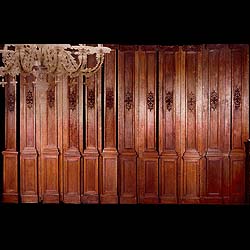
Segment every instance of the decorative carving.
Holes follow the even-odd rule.
[[[197,51],[195,52],[200,51],[201,51],[202,47],[201,45],[187,45],[182,47],[183,51]]]
[[[131,92],[127,91],[126,95],[125,96],[125,101],[126,105],[125,105],[127,110],[129,111],[132,107],[133,97]]]
[[[8,92],[8,110],[11,112],[13,112],[15,108],[15,93],[12,93]]]
[[[170,112],[172,110],[173,102],[173,91],[168,91],[166,94],[165,101],[167,105],[167,110]]]
[[[106,91],[106,104],[107,108],[112,109],[114,104],[114,100],[113,89],[109,88],[107,88]]]
[[[72,111],[76,109],[77,95],[76,86],[78,85],[73,86],[75,87],[70,86],[69,88],[69,92],[68,96],[69,100],[69,107]]]
[[[236,87],[234,91],[234,96],[233,98],[236,111],[237,110],[240,108],[241,104],[241,91],[239,87]]]
[[[151,113],[151,111],[154,107],[154,94],[150,91],[147,95],[147,104],[148,108],[150,111]]]
[[[26,103],[28,108],[31,109],[33,105],[33,94],[32,90],[29,89],[26,95]]]
[[[55,88],[54,86],[50,86],[47,91],[47,100],[50,108],[53,108],[54,107],[55,97]]]
[[[218,101],[219,100],[218,93],[214,90],[213,90],[210,95],[210,106],[213,111],[215,111],[217,107]]]
[[[88,97],[87,95],[88,108],[93,109],[95,106],[95,93],[94,89],[88,89]]]
[[[194,92],[190,92],[188,95],[187,106],[188,106],[188,110],[191,112],[193,112],[195,110],[196,106],[196,98],[194,94],[192,93]]]

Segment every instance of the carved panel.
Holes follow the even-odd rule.
[[[125,104],[126,108],[128,111],[132,108],[133,102],[133,96],[131,92],[127,91],[124,99]]]
[[[213,111],[215,111],[217,107],[219,99],[218,94],[215,90],[213,90],[210,95],[210,106]]]
[[[154,95],[151,90],[147,95],[147,105],[149,110],[152,111],[154,108]]]
[[[104,77],[104,127],[103,132],[104,142],[102,154],[102,162],[100,170],[100,203],[118,203],[118,194],[117,189],[118,185],[117,180],[117,154],[118,156],[116,141],[117,137],[116,132],[116,123],[117,119],[116,114],[116,78],[116,64],[117,66],[116,59],[116,50],[112,50],[105,58],[104,67],[105,70]]]
[[[88,89],[88,96],[87,98],[88,108],[93,109],[95,106],[95,90],[93,89]]]
[[[73,86],[69,86],[68,89],[69,87],[68,95],[69,105],[69,109],[73,111],[74,110],[76,109],[78,96],[77,93],[77,86],[75,85]]]
[[[12,93],[8,92],[8,110],[11,112],[13,112],[15,108],[15,93]]]
[[[234,104],[235,109],[238,110],[240,108],[241,104],[241,91],[239,87],[237,86],[234,90],[233,98]]]
[[[47,91],[47,101],[50,108],[53,108],[54,107],[55,97],[55,85],[54,87],[53,85],[49,87]]]
[[[31,109],[33,105],[33,93],[31,89],[30,88],[27,92],[26,97],[26,103],[28,108]]]
[[[106,91],[106,104],[107,108],[112,109],[114,104],[114,98],[113,89],[111,88],[107,88]]]
[[[166,94],[165,98],[165,102],[167,106],[167,110],[170,112],[172,110],[173,102],[173,91],[168,91]]]
[[[195,111],[196,105],[196,97],[194,93],[192,92],[191,92],[188,94],[187,101],[188,110],[191,112]]]

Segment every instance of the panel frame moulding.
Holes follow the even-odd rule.
[[[18,191],[18,173],[19,175],[18,166],[18,154],[16,146],[16,89],[16,85],[10,82],[14,81],[9,75],[7,78],[7,84],[5,87],[5,150],[2,152],[3,156],[3,190],[2,199],[3,203],[18,203],[19,196]]]
[[[111,52],[105,56],[104,69],[104,111],[103,116],[104,116],[103,139],[103,150],[101,154],[102,158],[102,163],[100,167],[100,203],[105,204],[118,204],[118,152],[116,142],[116,129],[117,131],[116,122],[116,93],[116,69],[117,71],[116,62],[116,58],[118,46],[116,45],[106,45],[111,48]]]

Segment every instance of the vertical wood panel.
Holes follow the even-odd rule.
[[[180,196],[180,203],[200,203],[200,169],[202,165],[201,157],[198,151],[202,150],[202,108],[202,91],[201,82],[202,78],[201,63],[201,46],[195,45],[197,46],[183,46],[181,66],[182,73],[181,84],[181,100],[186,100],[182,105],[182,119],[181,123],[182,130],[181,135],[183,158],[181,165]]]
[[[8,83],[5,88],[5,150],[2,152],[3,156],[3,191],[2,198],[3,202],[16,203],[18,202],[18,153],[16,147],[16,86],[12,77],[8,76],[7,79]]]
[[[120,197],[120,203],[137,203],[137,192],[136,186],[137,167],[136,162],[137,154],[135,146],[136,142],[135,127],[137,107],[135,104],[135,99],[137,95],[135,91],[135,66],[136,46],[120,46],[118,54],[118,124],[118,139],[119,161],[119,170],[120,184],[119,189]]]
[[[84,151],[84,172],[83,170],[84,177],[83,181],[84,185],[83,189],[83,193],[81,196],[81,201],[84,203],[99,203],[99,184],[98,186],[99,161],[98,140],[100,140],[98,133],[98,127],[99,125],[98,120],[98,116],[102,115],[98,111],[98,107],[102,104],[97,100],[99,92],[98,86],[101,85],[101,70],[99,72],[87,79],[86,78],[85,97],[85,120],[86,124],[85,131],[86,139],[85,143],[86,147]],[[95,56],[91,56],[89,62],[89,66],[92,67],[95,63]]]
[[[111,46],[112,48],[111,52],[105,57],[104,68],[104,127],[103,132],[104,142],[102,155],[102,159],[103,159],[100,171],[100,203],[118,203],[117,176],[117,156],[118,154],[116,146],[116,88],[116,46]]]
[[[205,59],[203,63],[203,68],[205,68],[206,75],[203,75],[203,87],[205,90],[207,97],[206,109],[204,112],[207,119],[207,140],[206,161],[203,170],[203,176],[204,180],[202,188],[204,192],[202,195],[202,202],[209,203],[224,203],[223,184],[227,182],[228,170],[228,149],[224,151],[224,144],[228,137],[228,132],[225,127],[227,116],[225,116],[228,108],[227,103],[227,91],[226,87],[231,87],[226,85],[226,73],[227,69],[226,60],[227,62],[226,46],[222,45],[218,46],[214,45],[207,45],[206,48],[203,52]],[[225,136],[220,136],[225,134]]]
[[[20,80],[20,143],[20,152],[21,150],[20,159],[20,187],[21,201],[24,203],[38,203],[38,183],[37,179],[38,177],[37,160],[37,156],[38,158],[35,142],[36,135],[35,126],[35,116],[36,102],[35,98],[36,94],[35,88],[33,85],[34,78],[30,76],[25,76],[21,75]]]
[[[80,92],[79,90],[82,83],[80,79],[76,78],[72,80],[68,78],[64,78],[62,83],[63,93],[63,131],[63,182],[63,186],[64,194],[63,201],[66,203],[80,203],[80,169],[81,155],[79,145],[79,112],[83,112],[79,110],[80,99],[79,98]]]
[[[231,138],[230,165],[230,201],[233,203],[243,203],[245,200],[245,156],[244,141],[248,138],[249,134],[248,120],[249,114],[249,54],[248,56],[249,50],[248,45],[230,45],[231,54],[232,90],[231,107],[232,116],[231,125],[232,129]]]
[[[44,74],[43,80],[36,85],[36,148],[38,152],[38,164],[39,198],[41,202],[48,203],[59,203],[59,177],[58,154],[59,154],[57,142],[58,131],[57,130],[57,118],[58,120],[57,111],[57,96],[56,79],[50,75]],[[54,188],[52,190],[47,184],[48,180],[53,183]]]
[[[155,46],[141,46],[141,50],[138,55],[139,57],[139,69],[138,73],[139,95],[139,134],[138,132],[139,140],[139,169],[138,173],[139,187],[139,203],[159,203],[158,180],[158,156],[156,140],[157,116],[157,80],[157,51]]]
[[[159,135],[160,171],[159,169],[160,197],[160,203],[178,203],[178,180],[177,182],[178,175],[178,161],[179,163],[178,154],[180,141],[179,138],[179,129],[180,95],[179,79],[180,69],[179,65],[180,61],[179,46],[161,46],[159,54]]]

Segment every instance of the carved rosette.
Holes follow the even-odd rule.
[[[52,108],[54,107],[55,97],[55,90],[54,86],[50,86],[47,91],[47,99],[49,107]]]
[[[167,110],[170,112],[172,110],[173,102],[173,91],[169,91],[166,93],[165,100],[167,106]]]
[[[132,108],[133,97],[131,92],[127,91],[127,93],[125,95],[125,101],[124,99],[126,108],[128,111]]]
[[[77,101],[77,91],[76,89],[77,85],[73,86],[75,87],[70,86],[69,89],[68,100],[69,98],[69,109],[73,110],[72,111],[76,109]]]
[[[218,103],[219,98],[218,93],[214,90],[213,90],[210,95],[210,108],[214,111],[216,110]]]
[[[154,109],[154,94],[150,91],[147,95],[147,104],[148,108],[150,111]]]
[[[11,112],[13,112],[15,108],[15,94],[13,93],[8,93],[8,110]]]
[[[188,109],[191,113],[192,112],[195,110],[196,106],[196,98],[193,92],[190,92],[188,95],[187,103]]]
[[[29,89],[27,92],[26,97],[26,103],[28,108],[31,109],[33,105],[33,94],[32,90]]]
[[[114,104],[114,98],[113,89],[111,88],[107,88],[106,91],[106,104],[107,108],[112,109]]]
[[[93,109],[95,106],[95,93],[94,89],[88,89],[88,97],[87,95],[88,108]]]
[[[241,104],[241,91],[239,87],[236,87],[234,91],[234,95],[233,98],[235,109],[238,110],[240,108]]]

